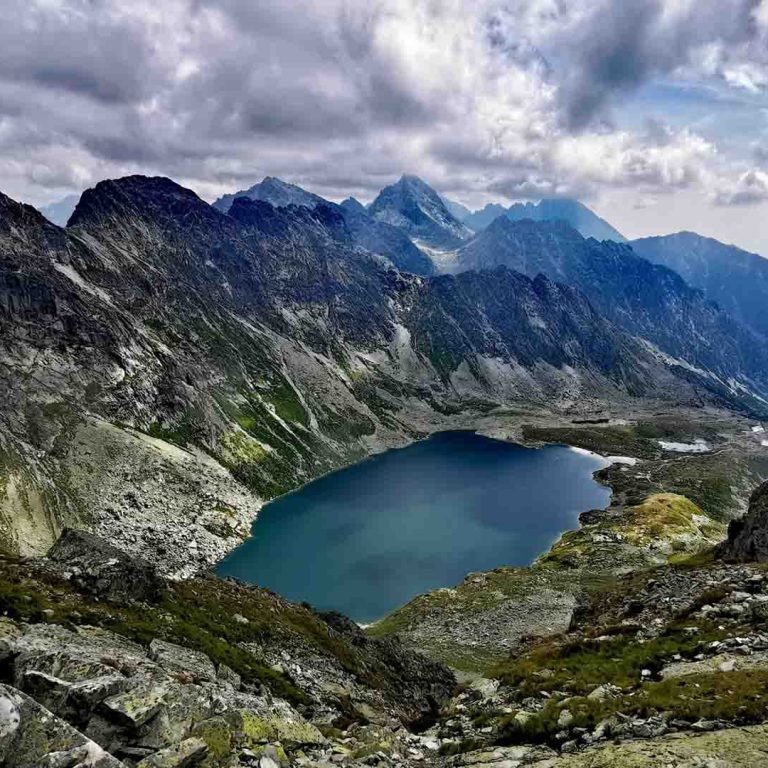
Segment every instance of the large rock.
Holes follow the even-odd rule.
[[[189,682],[212,681],[217,679],[216,669],[210,659],[203,653],[155,638],[149,645],[149,656],[168,672],[179,674],[189,677]]]
[[[152,565],[146,561],[129,555],[98,537],[81,530],[65,529],[48,553],[49,560],[66,567],[74,584],[84,591],[112,601],[157,602],[167,587]]]
[[[208,752],[208,746],[200,739],[190,738],[157,753],[140,762],[138,768],[188,768],[201,762],[206,756]]]
[[[728,562],[768,562],[768,482],[760,486],[753,494],[751,498],[748,513],[741,519],[732,521],[729,526],[727,540],[717,548],[716,553],[718,557]]]
[[[17,689],[0,684],[0,764],[6,768],[77,768],[82,765],[91,768],[125,768],[124,764],[113,757],[66,722],[57,717],[34,700]]]

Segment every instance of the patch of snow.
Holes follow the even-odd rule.
[[[762,440],[761,443],[762,446],[764,447],[768,447],[768,440]]]
[[[442,250],[431,247],[421,240],[414,239],[413,242],[432,262],[439,273],[450,274],[456,272],[459,266],[458,252],[455,250]]]
[[[18,728],[21,720],[19,710],[13,700],[6,696],[0,696],[0,737],[4,740],[11,736]]]
[[[90,283],[81,276],[74,267],[68,264],[64,264],[59,262],[53,262],[54,269],[65,276],[74,283],[90,294],[97,297],[111,305],[112,303],[111,297],[101,288]]]
[[[615,462],[612,457],[605,457],[598,453],[582,448],[574,446],[567,446],[569,450],[580,455],[588,456],[599,460],[604,463],[605,468],[612,463],[622,463],[620,462]],[[627,462],[634,461],[628,457],[627,457]]]
[[[573,452],[582,455],[590,456],[594,456],[598,454],[596,454],[590,450],[574,446],[566,446]]]
[[[763,433],[765,432],[765,428],[761,425],[756,425],[751,428],[751,432],[758,434]]]
[[[671,442],[659,440],[658,442],[662,449],[670,452],[687,453],[701,453],[710,452],[711,448],[705,440],[701,439],[697,439],[692,443]]]
[[[638,459],[633,457],[617,456],[609,456],[605,459],[612,464],[618,464],[630,466],[634,466],[638,464]]]

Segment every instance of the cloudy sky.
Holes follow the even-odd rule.
[[[171,176],[211,200],[223,192],[247,187],[265,175],[277,175],[335,199],[354,194],[366,200],[403,172],[419,174],[445,194],[472,206],[564,194],[584,200],[630,237],[689,229],[768,254],[768,0],[187,0],[4,0],[0,44],[0,189],[18,199],[43,205],[107,178],[138,172]]]

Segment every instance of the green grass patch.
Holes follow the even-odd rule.
[[[590,638],[564,643],[554,641],[544,642],[521,656],[498,665],[491,672],[505,684],[516,687],[522,695],[534,695],[544,691],[564,691],[576,695],[586,695],[598,685],[609,683],[624,689],[637,685],[643,668],[656,673],[676,654],[691,658],[708,642],[723,638],[727,632],[708,622],[690,622],[691,627],[696,624],[699,631],[695,633],[687,632],[684,627],[674,626],[658,637],[643,642],[630,635],[621,634],[605,639]],[[631,632],[635,628],[627,627],[621,631]]]
[[[750,670],[693,675],[645,684],[631,694],[612,699],[596,700],[580,697],[570,699],[565,706],[573,716],[571,727],[592,729],[615,713],[642,718],[663,714],[668,718],[684,720],[692,723],[701,720],[723,720],[738,725],[761,723],[768,719],[768,670]],[[542,710],[523,721],[507,716],[499,721],[498,742],[502,744],[533,743],[556,743],[556,734],[563,729],[557,722],[564,705],[552,700]]]

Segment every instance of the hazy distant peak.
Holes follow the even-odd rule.
[[[343,209],[349,212],[367,214],[366,207],[354,197],[350,196],[341,202],[340,205]]]
[[[74,211],[80,198],[80,195],[74,194],[67,196],[60,200],[38,208],[39,211],[51,222],[59,226],[66,226],[68,220]]]
[[[448,209],[438,193],[430,186],[417,176],[405,174],[395,183],[383,189],[368,209],[369,214],[376,219],[397,227],[413,238],[432,248],[454,248],[472,234]]]
[[[223,196],[214,203],[214,207],[223,212],[228,212],[235,198],[241,197],[268,202],[275,207],[279,208],[291,205],[297,205],[312,208],[321,203],[326,203],[325,199],[300,187],[273,176],[267,176],[260,182],[245,190]]]
[[[578,200],[567,198],[544,198],[537,204],[530,203],[524,204],[519,203],[510,207],[507,214],[511,219],[522,218],[533,218],[540,221],[560,219],[569,223],[585,237],[592,237],[599,241],[606,240],[612,240],[618,242],[626,242],[626,238],[607,222]]]

